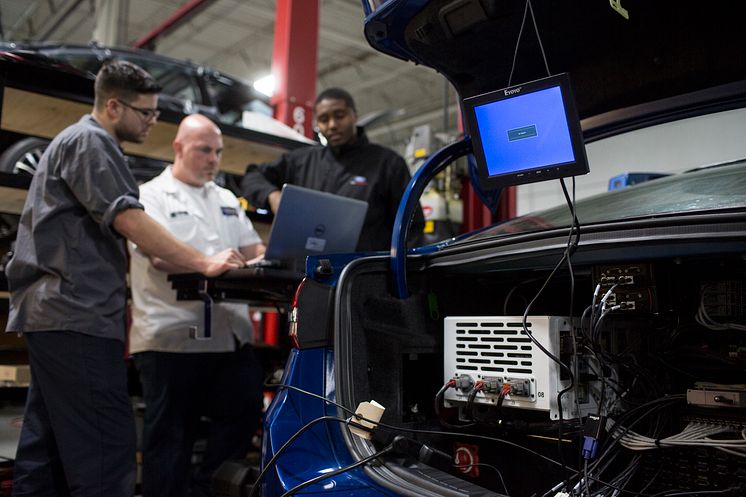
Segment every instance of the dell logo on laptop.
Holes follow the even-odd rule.
[[[314,235],[318,237],[321,237],[326,231],[326,227],[324,224],[320,224],[315,227],[314,231]]]

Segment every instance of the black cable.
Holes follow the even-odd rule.
[[[529,2],[527,1],[524,10],[523,16],[518,36],[516,42],[513,58],[511,69],[507,86],[510,87],[512,83],[512,80],[516,62],[519,47],[526,20],[529,7]]]
[[[687,491],[671,493],[674,490],[668,490],[654,494],[653,494],[648,497],[663,497],[661,496],[670,497],[686,496],[695,495],[703,495],[724,494],[728,493],[739,492],[742,490],[741,487],[731,487],[721,490],[692,491]]]
[[[266,384],[267,387],[287,388],[309,396],[314,397],[336,406],[349,413],[352,413],[356,419],[373,423],[377,428],[381,428],[389,431],[424,434],[428,435],[447,436],[463,437],[496,442],[522,450],[538,457],[557,466],[563,466],[561,463],[542,454],[512,442],[502,439],[483,435],[473,434],[467,432],[463,433],[432,430],[424,430],[409,428],[399,427],[371,420],[361,416],[357,415],[351,410],[334,401],[321,396],[290,385],[280,384]],[[365,429],[371,429],[367,427],[362,427]],[[337,420],[342,418],[333,418]]]
[[[367,457],[348,466],[323,474],[297,485],[281,495],[281,497],[288,497],[293,495],[300,490],[314,484],[334,476],[350,471],[384,455],[393,450],[393,447],[390,445],[385,448]]]
[[[451,386],[447,382],[437,393],[434,400],[434,409],[436,417],[441,424],[446,427],[453,429],[461,429],[471,427],[476,425],[476,423],[472,422],[459,425],[452,424],[444,420],[441,416],[440,405],[444,395],[445,391]]]
[[[593,470],[600,466],[614,449],[618,449],[619,445],[619,439],[628,433],[635,426],[640,422],[661,409],[668,407],[667,404],[674,403],[685,399],[685,394],[679,394],[666,397],[662,397],[649,402],[634,408],[628,411],[617,420],[615,424],[609,431],[607,435],[607,444],[602,448],[593,465]],[[611,464],[615,456],[611,456],[611,461],[605,464],[603,468],[598,471],[601,475]],[[620,429],[620,425],[624,430],[620,435],[614,436],[615,432]],[[626,424],[629,419],[635,419],[628,425]],[[642,409],[647,409],[646,412],[638,414]]]
[[[498,476],[506,496],[510,494],[509,493],[502,474],[499,469],[495,466],[489,464],[483,463],[472,463],[470,464],[466,464],[462,465],[454,464],[453,467],[459,469],[470,469],[473,467],[485,467],[490,469],[494,471]]]
[[[542,55],[547,73],[547,76],[551,76],[551,72],[548,65],[547,58],[545,52],[536,21],[534,14],[533,8],[530,0],[527,0],[527,4],[530,11],[532,20],[537,38]]]
[[[568,470],[578,476],[579,472],[568,467],[564,464],[538,452],[509,441],[499,438],[465,432],[465,433],[418,429],[399,427],[378,422],[356,415],[357,419],[375,424],[379,428],[389,431],[441,436],[469,438],[500,443],[531,454],[552,464]],[[353,411],[336,402],[321,396],[290,385],[278,384],[268,384],[267,387],[287,388],[309,396],[314,397],[336,406],[349,413],[354,413]],[[647,497],[642,494],[626,490],[610,483],[589,475],[590,479],[600,484],[627,494],[633,494],[639,497]],[[647,404],[671,402],[683,399],[685,395],[679,395],[657,399]],[[343,421],[348,424],[369,430],[370,428],[351,422],[342,418],[330,417],[324,417],[330,420]],[[277,452],[267,464],[267,468],[276,461],[278,455]],[[636,423],[645,416],[642,416],[626,429],[625,433],[631,429]],[[290,440],[277,451],[283,451],[285,446],[289,444]],[[633,409],[632,413],[643,407],[648,404]],[[253,488],[248,497],[254,497]],[[257,479],[263,477],[264,469]],[[317,422],[322,420],[318,418],[311,422]],[[596,462],[601,459],[600,455]],[[300,429],[305,430],[306,426]]]
[[[591,333],[596,337],[597,341],[600,341],[600,336],[601,324],[604,318],[611,312],[614,310],[616,306],[607,309],[601,313]]]
[[[376,424],[378,428],[394,432],[415,433],[422,435],[428,435],[469,438],[499,443],[528,453],[578,475],[578,471],[568,468],[567,465],[521,445],[504,439],[471,433],[461,433],[445,431],[425,430],[419,430],[415,428],[406,428],[373,421],[362,416],[355,415],[357,419]],[[629,415],[634,416],[638,410],[644,407],[652,407],[651,411],[641,416],[630,425],[626,427],[624,434],[647,415],[655,411],[656,404],[672,402],[685,398],[684,394],[660,398],[628,411],[623,418]],[[277,384],[268,384],[267,387],[287,388],[308,396],[313,397],[336,406],[345,411],[354,415],[352,410],[327,398],[291,385]],[[316,423],[325,419],[342,422],[367,430],[371,430],[367,426],[363,426],[342,418],[331,416],[314,419],[293,435],[293,439],[300,435],[299,433],[309,428],[311,423]],[[590,479],[606,487],[635,496],[648,497],[641,494],[627,490],[589,475]],[[260,482],[267,469],[273,465],[281,453],[292,441],[288,439],[267,464],[255,481]],[[594,465],[600,462],[605,454],[600,454]],[[254,489],[259,485],[255,485],[248,497],[254,497]],[[618,444],[614,443],[607,450],[611,447]],[[615,428],[622,422],[619,421]],[[656,406],[661,408],[666,406]]]
[[[591,309],[593,305],[590,305],[586,307],[581,315],[580,322],[580,331],[582,336],[590,341],[590,339],[584,332],[584,323],[588,313]],[[589,324],[589,330],[590,328],[590,322]]]
[[[356,415],[355,411],[346,407],[345,406],[327,398],[321,395],[319,395],[291,385],[280,383],[274,384],[266,384],[263,386],[270,388],[288,389],[291,390],[296,391],[307,396],[313,397],[335,406],[349,414]],[[356,416],[357,419],[373,422],[361,416]]]
[[[254,497],[261,485],[260,484],[265,475],[275,464],[277,460],[292,443],[302,434],[313,426],[322,421],[335,421],[351,425],[364,430],[370,430],[370,428],[353,422],[347,419],[334,416],[323,416],[314,419],[299,429],[277,450],[273,456],[262,469],[260,473],[257,477],[247,497]],[[303,392],[316,396],[313,394],[297,389]]]
[[[577,341],[574,325],[572,319],[574,312],[575,277],[571,259],[572,255],[579,245],[580,233],[580,225],[576,214],[575,195],[575,178],[573,175],[573,180],[572,199],[569,194],[563,178],[560,178],[560,183],[572,217],[570,233],[567,243],[566,251],[567,255],[566,260],[570,280],[569,311],[568,316],[573,350],[572,359],[572,363],[575,367],[570,376],[570,384],[565,388],[558,392],[557,396],[558,410],[560,409],[558,431],[558,451],[561,455],[562,448],[561,443],[563,433],[563,423],[561,409],[561,399],[564,394],[570,390],[574,390],[574,400],[576,409],[579,415],[578,392],[577,393],[578,382],[576,381],[578,364]],[[575,241],[572,240],[573,231],[575,234]],[[532,19],[533,17],[533,10],[531,7]],[[538,38],[538,28],[536,32]]]
[[[521,39],[523,33],[528,12],[530,11],[533,25],[544,63],[548,76],[551,76],[545,51],[541,39],[532,6],[530,0],[527,0],[526,2],[519,32],[516,43],[507,87],[511,86],[519,47]]]
[[[584,481],[585,487],[587,494],[588,497],[592,497],[589,480],[588,465],[588,461],[587,458],[584,462],[584,467],[583,465],[584,473]]]
[[[575,376],[571,368],[562,362],[560,359],[550,352],[535,339],[528,329],[527,322],[527,318],[531,308],[541,295],[563,263],[569,260],[574,249],[572,249],[572,240],[574,233],[576,236],[576,240],[579,240],[579,226],[576,234],[575,226],[577,219],[574,204],[571,200],[563,180],[560,180],[570,207],[572,219],[568,237],[567,246],[560,260],[550,273],[539,290],[527,306],[524,312],[522,321],[523,331],[528,338],[548,357],[560,367],[566,371],[570,379],[569,386],[560,391],[557,396],[558,422],[558,452],[562,465],[565,470],[569,469],[562,459],[563,458],[561,446],[563,421],[562,396],[574,386],[575,382]],[[572,328],[572,313],[568,318]]]

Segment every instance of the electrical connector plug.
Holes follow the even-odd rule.
[[[583,444],[582,449],[582,455],[584,459],[589,460],[594,459],[596,454],[598,445],[598,441],[594,438],[589,436],[584,436]]]
[[[469,391],[474,387],[474,382],[473,378],[469,375],[459,375],[452,380],[455,381],[455,388],[465,391]]]
[[[589,415],[584,426],[584,436],[582,448],[582,455],[584,459],[591,460],[595,458],[599,443],[602,441],[603,436],[605,433],[605,419],[603,416]]]
[[[402,435],[397,435],[392,442],[394,452],[404,455],[409,455],[426,464],[440,469],[444,471],[449,471],[453,465],[453,459],[449,454]]]
[[[484,391],[488,393],[497,393],[501,386],[501,378],[493,377],[486,377],[482,380],[484,383]]]
[[[371,431],[367,431],[353,426],[349,428],[352,433],[358,436],[369,440],[373,438],[371,432],[378,424],[386,408],[374,400],[369,401],[371,402],[361,402],[358,406],[353,417],[353,420]]]
[[[500,396],[504,397],[508,395],[512,392],[512,385],[506,383],[502,385]]]

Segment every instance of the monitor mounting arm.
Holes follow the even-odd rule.
[[[401,199],[396,216],[392,235],[390,256],[390,268],[394,282],[395,296],[401,299],[407,298],[409,294],[407,287],[406,264],[406,242],[408,231],[415,209],[419,207],[419,200],[425,188],[433,177],[455,160],[472,152],[472,143],[469,135],[441,149],[424,162],[411,179]]]

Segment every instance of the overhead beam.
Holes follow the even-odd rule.
[[[357,84],[350,85],[346,88],[353,93],[360,93],[364,90],[377,87],[384,83],[398,78],[419,68],[412,64],[403,64],[398,68],[375,77],[366,79]]]
[[[436,119],[442,116],[444,111],[443,108],[441,108],[422,113],[385,125],[380,128],[368,131],[366,129],[366,133],[371,140],[377,136],[387,134],[404,128],[413,127],[417,125],[423,124]],[[447,111],[449,115],[454,114],[459,110],[459,106],[456,104],[452,104],[447,107]]]
[[[67,6],[59,10],[54,14],[45,22],[44,26],[50,26],[43,30],[43,31],[37,39],[42,40],[46,40],[50,39],[52,35],[61,25],[84,0],[74,0],[69,2]]]
[[[178,9],[164,21],[153,29],[148,33],[134,42],[132,46],[136,48],[149,48],[154,46],[157,39],[180,26],[206,7],[216,0],[191,0]]]

